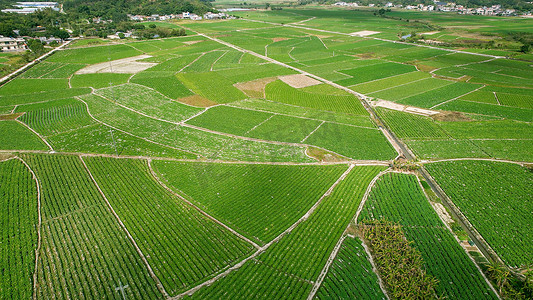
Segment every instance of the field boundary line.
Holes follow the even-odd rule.
[[[497,162],[508,163],[517,164],[523,166],[527,164],[531,164],[531,162],[521,161],[516,161],[500,159],[490,158],[451,158],[449,159],[428,160],[421,160],[420,162],[423,164],[427,164],[443,162],[450,161],[470,161],[468,160],[477,161],[488,161]]]
[[[146,258],[134,239],[122,221],[110,203],[106,196],[101,189],[99,185],[93,176],[90,170],[83,159],[81,155],[79,157],[84,167],[94,184],[105,201],[108,207],[130,240],[137,251],[143,262],[147,268],[150,275],[155,282],[159,290],[165,298],[168,298],[169,296],[158,277],[154,272]]]
[[[375,176],[369,184],[364,194],[360,204],[352,221],[356,224],[358,223],[358,219],[370,194],[371,191],[374,186],[379,178],[385,174],[394,172],[390,168],[383,171],[382,171]]]
[[[27,128],[28,129],[43,141],[50,150],[51,152],[55,152],[55,150],[53,148],[46,140],[42,135],[38,133],[28,125],[25,123],[19,120],[18,121],[18,117],[14,120],[16,121],[20,124]]]
[[[429,196],[426,192],[421,182],[420,177],[415,175],[416,176],[419,188],[422,190],[426,199],[432,208],[432,209],[454,238],[466,254],[470,260],[471,260],[478,271],[482,276],[490,288],[497,297],[497,298],[501,300],[501,298],[499,294],[486,276],[485,274],[474,259],[467,250],[461,243],[459,239],[453,231],[449,224],[445,221],[441,215],[435,211],[435,207],[433,206]],[[452,219],[454,222],[456,221]]]
[[[212,63],[210,68],[210,72],[214,71],[213,68],[218,61],[224,56],[231,51],[227,50],[222,50],[223,53]]]
[[[500,101],[499,100],[498,96],[497,96],[496,92],[493,92],[495,98],[498,104],[498,105],[502,105]]]
[[[331,265],[335,259],[343,243],[347,236],[344,232],[343,234],[334,247],[334,248],[329,257],[318,278],[313,285],[313,287],[309,294],[307,298],[307,300],[312,300],[316,294],[327,274]]]
[[[477,91],[487,86],[484,83],[482,86],[475,89],[471,91],[456,97],[442,102],[435,105],[429,108],[432,109],[433,109],[439,106],[447,103],[458,99],[462,97]]]
[[[291,232],[301,223],[309,218],[309,217],[316,209],[322,202],[324,198],[330,195],[333,190],[351,171],[355,166],[354,164],[350,164],[350,165],[347,169],[315,203],[305,214],[288,228],[268,243],[263,246],[250,256],[244,259],[230,268],[207,281],[204,282],[176,296],[171,298],[172,300],[179,299],[187,295],[191,295],[200,289],[205,286],[210,285],[219,279],[224,277],[233,271],[238,269],[244,265],[248,261],[256,257],[260,254],[267,250],[272,244],[276,243],[283,237],[287,234]]]
[[[449,208],[452,215],[456,218],[459,223],[478,247],[482,254],[490,261],[496,262],[503,266],[507,266],[503,261],[467,218],[440,186],[427,170],[426,171],[423,167],[418,170],[430,187],[442,201],[444,206]]]
[[[204,160],[192,159],[182,159],[170,157],[164,157],[144,156],[140,155],[136,156],[132,155],[121,155],[117,156],[114,154],[92,153],[74,152],[56,152],[53,154],[65,155],[69,155],[89,157],[107,157],[121,159],[140,159],[144,160],[148,159],[157,160],[182,162],[186,162],[228,164],[255,165],[276,165],[299,166],[326,165],[346,165],[353,164],[357,166],[389,166],[390,162],[389,161],[369,160],[347,160],[343,161],[321,162],[281,162],[259,161],[245,161],[223,160],[218,160],[208,159]],[[18,153],[49,154],[49,151],[41,150],[21,150],[14,149],[10,150],[0,150],[0,153],[5,153],[9,154]]]
[[[390,299],[387,290],[378,270],[373,258],[370,250],[368,246],[365,242],[364,239],[361,239],[362,245],[367,255],[369,261],[372,267],[372,271],[376,274],[380,288],[384,294],[387,299]]]
[[[198,60],[206,54],[208,52],[203,52],[203,53],[198,56],[198,57],[188,64],[182,68],[178,71],[173,74],[175,75],[182,72],[183,70],[187,68]]]
[[[107,127],[123,133],[131,136],[137,138],[141,139],[150,143],[176,150],[182,151],[191,154],[201,157],[203,157],[203,156],[197,153],[193,152],[189,150],[179,148],[167,145],[139,136],[113,126],[106,123],[94,117],[90,111],[88,105],[85,101],[78,97],[74,97],[85,104],[87,112],[92,119],[98,123],[99,123]]]
[[[304,142],[314,133],[325,123],[327,122],[325,121],[323,121],[312,131],[303,139],[302,139],[300,143],[303,143]]]
[[[218,224],[238,237],[252,245],[255,249],[260,249],[260,246],[236,231],[217,219],[206,212],[181,195],[170,188],[163,182],[161,180],[157,174],[154,170],[151,163],[152,161],[151,159],[147,159],[148,166],[151,173],[154,178],[163,188],[195,209],[200,213],[214,222]]]
[[[32,175],[33,180],[36,182],[37,193],[38,215],[38,226],[37,233],[38,239],[37,246],[35,252],[35,266],[33,276],[33,294],[32,299],[37,300],[37,286],[38,288],[37,278],[39,255],[41,247],[42,241],[42,236],[41,229],[42,225],[41,202],[41,185],[39,180],[37,176],[29,165],[19,156],[15,156],[15,158],[21,161],[29,171]]]
[[[257,124],[246,132],[243,134],[246,135],[260,126],[268,121],[276,115],[274,114],[273,114],[264,120]]]

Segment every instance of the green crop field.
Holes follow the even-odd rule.
[[[473,15],[415,9],[358,6],[354,8],[324,2],[216,0],[212,2],[145,1],[138,7],[130,1],[99,3],[91,0],[66,2],[62,12],[40,12],[29,15],[1,15],[9,30],[26,34],[18,25],[31,26],[31,36],[53,35],[57,27],[65,28],[74,40],[65,47],[44,44],[44,51],[55,50],[2,80],[0,90],[0,299],[391,299],[420,278],[429,291],[416,291],[407,298],[464,299],[531,299],[532,234],[533,95],[531,41],[533,19],[514,16]],[[0,54],[0,73],[7,75],[42,54],[25,36],[30,51]],[[239,8],[222,12],[236,18],[194,20],[162,17],[170,13],[206,11],[210,8]],[[406,264],[391,264],[382,254],[392,240],[409,255]],[[158,14],[162,20],[134,22],[126,16]],[[385,247],[375,248],[381,227],[392,229],[381,241]],[[389,273],[412,265],[409,276]],[[112,38],[119,31],[128,36]]]
[[[341,298],[344,299],[386,299],[378,283],[377,276],[373,271],[367,255],[364,250],[360,240],[356,238],[347,237],[343,242],[341,248],[317,293],[316,298],[321,299]]]
[[[431,206],[418,183],[416,176],[394,173],[389,173],[382,176],[373,188],[359,220],[372,219],[386,219],[393,222],[398,222],[405,230],[407,238],[413,242],[413,246],[421,252],[424,260],[426,271],[439,281],[436,289],[437,294],[451,298],[467,298],[474,297],[478,299],[493,299],[495,296],[472,261],[468,257],[464,249],[456,242],[451,233],[444,225]]]
[[[430,164],[428,168],[435,178],[459,208],[468,218],[497,253],[511,266],[525,266],[533,259],[531,245],[532,236],[530,231],[531,221],[530,215],[531,207],[529,191],[533,188],[533,177],[528,169],[515,165],[503,163],[476,161],[455,161]]]

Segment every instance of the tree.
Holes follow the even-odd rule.
[[[527,53],[530,51],[531,45],[527,44],[525,44],[520,47],[520,52]]]
[[[118,32],[118,36],[120,39],[124,39],[125,37],[124,33],[120,32],[119,34]]]
[[[0,23],[0,35],[2,35],[8,37],[15,37],[16,35],[14,31],[13,30],[15,29],[13,25],[4,23]]]
[[[27,41],[27,45],[31,52],[32,52],[37,56],[39,56],[45,53],[46,52],[44,46],[39,40],[35,39],[31,39]]]

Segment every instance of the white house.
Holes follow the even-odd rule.
[[[22,38],[16,38],[6,37],[0,36],[0,48],[2,52],[18,51],[25,50],[27,49],[25,40]]]

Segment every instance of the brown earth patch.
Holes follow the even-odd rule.
[[[320,161],[321,162],[337,162],[346,161],[347,159],[341,156],[327,151],[323,149],[312,147],[308,147],[306,150],[307,155],[316,159]]]
[[[460,112],[452,112],[444,111],[446,112],[441,112],[437,114],[431,116],[435,121],[454,122],[468,121],[472,121],[473,120],[469,117]]]
[[[265,86],[270,83],[276,80],[276,77],[267,77],[246,82],[238,83],[234,84],[235,87],[239,89],[243,92],[250,97],[255,98],[264,98],[265,96],[264,94]]]
[[[19,117],[25,113],[16,113],[14,114],[8,114],[0,115],[0,120],[14,120],[18,118]]]
[[[295,75],[290,75],[280,76],[278,77],[280,80],[294,88],[302,88],[317,85],[322,83],[322,82],[315,79],[302,74],[293,74]]]
[[[190,96],[177,99],[176,101],[189,105],[199,107],[208,107],[216,105],[217,103],[198,95],[194,95]]]
[[[277,42],[287,40],[289,40],[289,38],[283,37],[275,37],[277,38],[272,38],[273,43],[274,42]]]

